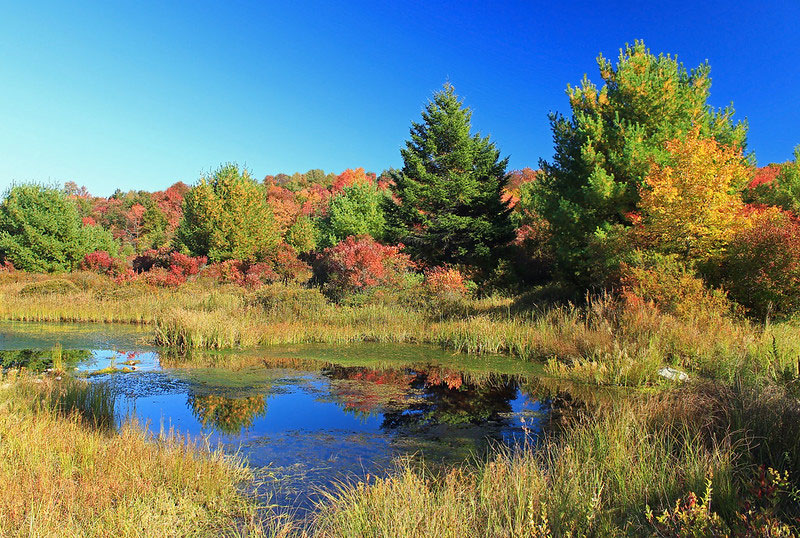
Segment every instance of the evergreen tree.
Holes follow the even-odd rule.
[[[709,66],[704,63],[689,73],[673,56],[652,55],[641,40],[621,51],[616,67],[600,55],[597,61],[605,84],[600,90],[585,77],[581,87],[567,87],[572,113],[571,119],[555,113],[550,117],[555,147],[554,161],[541,163],[544,172],[538,195],[539,213],[549,222],[559,268],[562,275],[584,285],[592,284],[592,266],[599,262],[593,255],[593,246],[615,227],[630,225],[629,215],[637,210],[640,190],[653,164],[668,165],[667,141],[684,137],[694,127],[702,138],[714,138],[721,145],[744,150],[747,128],[745,123],[733,124],[731,107],[717,111],[707,104],[710,89]]]
[[[401,170],[392,172],[394,198],[386,200],[387,231],[390,238],[403,242],[413,258],[432,265],[447,263],[466,265],[489,271],[497,263],[498,249],[513,239],[513,228],[510,222],[510,210],[501,200],[501,192],[506,182],[507,159],[500,159],[500,152],[488,138],[471,132],[471,110],[464,107],[451,84],[445,84],[443,90],[436,92],[422,113],[422,123],[412,123],[411,138],[401,152],[405,164]]]
[[[0,207],[0,261],[10,261],[16,268],[33,272],[58,272],[73,270],[87,253],[97,250],[105,250],[115,255],[117,246],[110,233],[98,226],[83,226],[75,203],[67,198],[62,190],[32,184],[14,186],[7,193]]]

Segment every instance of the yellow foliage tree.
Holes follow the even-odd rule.
[[[640,192],[640,207],[642,218],[642,230],[648,243],[654,248],[663,252],[683,255],[691,259],[704,259],[720,251],[738,229],[747,223],[742,211],[743,203],[737,189],[747,177],[748,169],[740,149],[719,144],[714,138],[702,138],[698,130],[694,129],[685,138],[668,141],[665,146],[670,156],[669,163],[664,165],[654,164]]]

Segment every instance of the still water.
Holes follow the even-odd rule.
[[[484,456],[493,448],[536,442],[550,420],[558,392],[544,383],[534,367],[499,357],[473,357],[424,346],[364,344],[345,346],[301,345],[175,358],[148,344],[152,335],[138,327],[66,324],[0,323],[0,360],[10,364],[22,353],[47,355],[54,345],[62,345],[65,359],[77,375],[112,386],[116,400],[117,419],[120,423],[133,417],[155,434],[170,430],[244,458],[255,471],[256,480],[249,488],[269,503],[300,512],[312,508],[321,491],[343,481],[361,480],[387,472],[397,457],[415,458],[431,466],[464,463]],[[98,375],[98,371],[110,368],[132,370]]]

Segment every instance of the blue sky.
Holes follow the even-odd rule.
[[[553,154],[547,112],[568,110],[565,84],[579,82],[584,73],[599,81],[595,60],[599,51],[615,59],[621,46],[640,37],[653,52],[673,52],[690,68],[708,59],[712,67],[712,105],[723,106],[733,102],[738,116],[750,120],[749,143],[760,164],[787,160],[800,140],[800,2],[767,0],[759,2],[474,2],[470,1],[342,2],[17,2],[0,4],[0,189],[14,181],[75,182],[106,196],[116,188],[158,190],[178,180],[193,183],[200,174],[230,160],[248,166],[256,176],[318,168],[336,172],[359,165],[374,171],[401,165],[399,150],[429,96],[448,79],[473,109],[473,128],[492,135],[513,168],[532,166]]]

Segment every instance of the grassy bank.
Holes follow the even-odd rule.
[[[433,475],[410,464],[400,463],[395,473],[368,484],[349,484],[329,493],[315,520],[293,530],[297,536],[395,536],[399,537],[524,536],[794,536],[797,530],[797,477],[800,470],[798,450],[800,412],[796,399],[779,386],[726,385],[703,383],[673,391],[616,402],[565,425],[563,430],[533,450],[503,451],[484,464],[453,469],[445,475]]]
[[[74,380],[36,379],[7,375],[0,380],[0,481],[3,493],[0,497],[0,536],[170,536],[236,534],[254,514],[252,503],[241,496],[236,485],[248,475],[245,469],[238,461],[193,445],[171,434],[151,440],[137,424],[128,423],[117,432],[113,425],[113,401],[104,389]]]
[[[671,365],[700,374],[730,380],[737,374],[770,372],[774,375],[797,375],[800,340],[794,323],[758,324],[741,318],[701,312],[677,317],[647,305],[633,308],[607,296],[592,298],[581,306],[541,301],[534,295],[477,299],[423,300],[417,297],[375,296],[356,304],[333,304],[315,289],[274,285],[255,291],[198,280],[174,289],[156,289],[129,284],[118,285],[106,277],[78,272],[61,278],[20,274],[6,275],[0,282],[0,320],[145,323],[154,326],[157,343],[180,352],[195,349],[227,349],[280,344],[378,342],[430,343],[447,349],[472,353],[503,353],[523,360],[547,363],[551,374],[591,383],[637,385],[654,381],[659,367]]]

